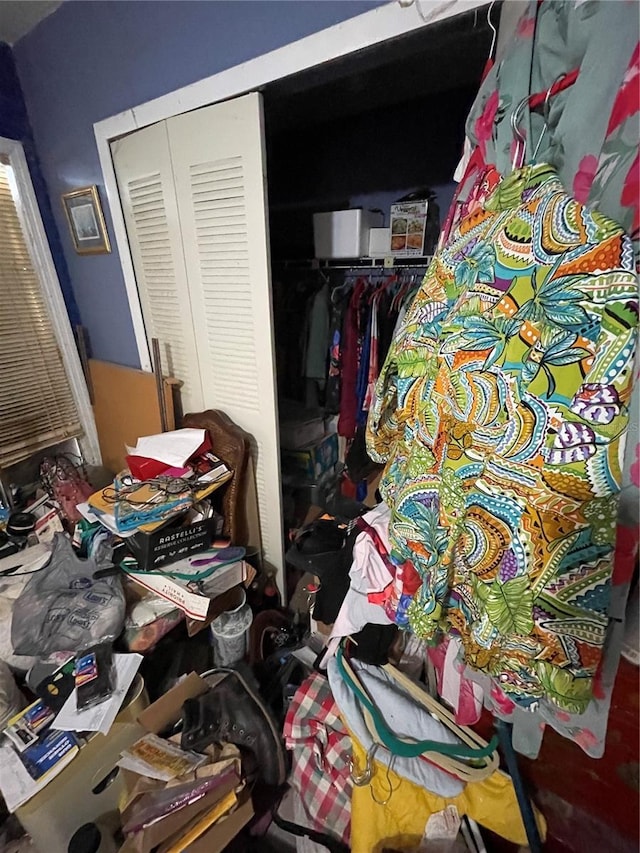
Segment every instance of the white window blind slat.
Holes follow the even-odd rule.
[[[49,316],[37,273],[34,268],[21,226],[11,187],[10,167],[0,162],[0,465],[5,467],[25,459],[37,451],[83,433],[80,420]]]

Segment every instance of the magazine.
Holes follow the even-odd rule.
[[[192,771],[209,760],[207,756],[183,750],[177,745],[152,734],[147,734],[122,753],[118,765],[123,768],[145,776],[163,781],[169,781]]]

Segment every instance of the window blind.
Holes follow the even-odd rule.
[[[10,165],[0,160],[0,466],[5,467],[28,458],[31,454],[82,433],[80,421],[37,273],[32,261],[19,217],[13,189],[15,185]]]

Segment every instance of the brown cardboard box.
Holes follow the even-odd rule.
[[[206,682],[195,673],[191,674],[143,711],[138,718],[139,725],[147,732],[158,734],[180,719],[182,706],[185,700],[199,696],[211,687],[211,681]],[[195,815],[213,805],[217,797],[213,794],[183,809],[127,839],[120,853],[146,853],[189,823]],[[241,805],[228,817],[219,821],[209,829],[195,842],[189,846],[189,851],[201,850],[210,853],[221,851],[254,814],[250,798],[241,800]],[[119,808],[123,813],[140,792],[135,783],[142,777],[128,771],[122,771],[126,791]]]

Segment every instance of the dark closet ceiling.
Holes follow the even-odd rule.
[[[450,90],[478,86],[486,63],[492,38],[492,32],[487,21],[487,7],[455,17],[412,33],[278,81],[265,87],[264,94],[267,128],[270,133],[282,133],[294,128],[302,128],[410,101]],[[497,24],[500,4],[496,3],[491,12],[492,21]]]

